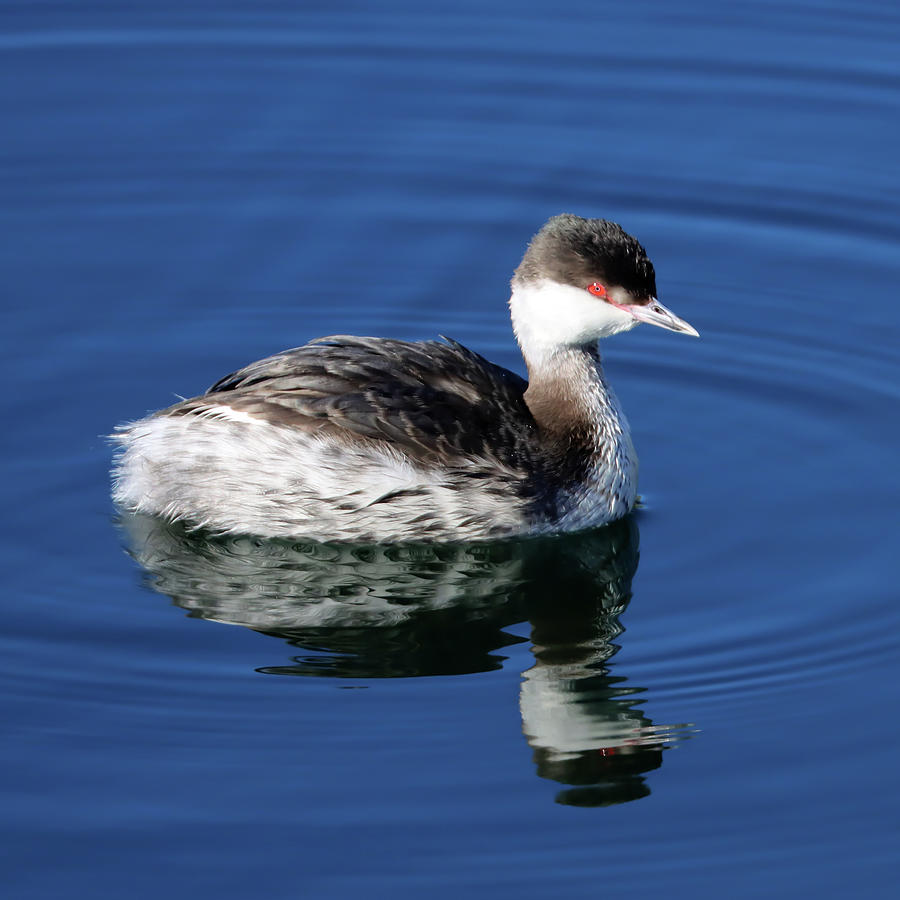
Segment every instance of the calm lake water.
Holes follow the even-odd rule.
[[[0,643],[2,894],[9,898],[158,897],[896,897],[898,875],[898,565],[900,345],[900,10],[892,2],[474,3],[44,3],[4,6],[2,122],[4,337],[3,621]],[[607,371],[630,418],[641,461],[643,508],[628,521],[590,535],[470,547],[351,547],[209,539],[143,520],[118,522],[108,497],[109,432],[116,424],[196,393],[241,364],[323,334],[349,332],[418,339],[444,333],[521,372],[505,309],[509,277],[531,233],[556,211],[614,218],[643,241],[656,265],[661,299],[701,331],[699,342],[645,326],[606,345]]]

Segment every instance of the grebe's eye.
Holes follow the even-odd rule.
[[[588,286],[587,290],[592,294],[603,299],[607,297],[607,290],[605,286],[598,282],[596,282]]]

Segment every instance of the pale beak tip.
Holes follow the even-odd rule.
[[[635,304],[626,306],[627,311],[637,320],[673,331],[696,337],[700,336],[698,331],[686,321],[678,317],[670,310],[661,304],[657,299],[653,298],[648,304]]]

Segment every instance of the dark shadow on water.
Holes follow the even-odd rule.
[[[508,627],[528,621],[535,663],[523,675],[519,701],[523,726],[539,775],[568,786],[556,799],[566,805],[599,806],[637,799],[650,793],[644,774],[662,765],[662,750],[687,736],[690,725],[655,726],[642,712],[642,688],[628,687],[625,678],[612,675],[607,663],[619,648],[613,641],[623,632],[619,619],[631,599],[631,583],[638,564],[638,528],[633,518],[584,534],[477,544],[350,545],[214,536],[144,516],[123,517],[133,556],[148,573],[150,586],[196,617],[244,626],[285,641],[298,651],[288,664],[258,668],[264,674],[361,679],[448,675],[483,672],[502,667],[505,647],[528,640],[507,632]]]

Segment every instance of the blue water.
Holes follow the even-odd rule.
[[[595,3],[252,3],[6,3],[2,91],[3,465],[0,811],[4,897],[171,897],[894,897],[898,878],[897,569],[900,223],[900,14],[893,2]],[[198,392],[239,365],[322,334],[350,332],[418,339],[444,333],[521,372],[505,309],[508,278],[532,232],[559,210],[613,218],[642,240],[656,265],[661,299],[700,330],[700,341],[643,326],[605,346],[608,373],[630,418],[641,461],[643,508],[629,521],[589,536],[475,548],[353,548],[204,539],[143,521],[117,522],[108,497],[109,432],[114,425]]]

